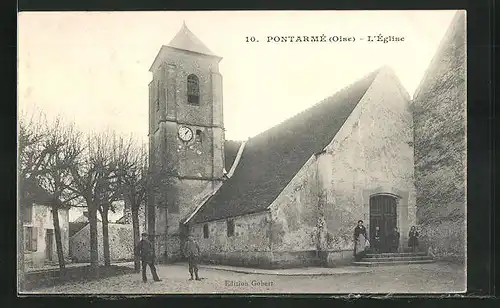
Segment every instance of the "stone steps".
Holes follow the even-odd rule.
[[[364,258],[385,258],[404,257],[424,257],[428,255],[424,252],[414,252],[416,253],[410,252],[394,252],[390,253],[367,253]]]
[[[432,260],[432,257],[428,256],[395,256],[387,257],[377,256],[375,257],[366,257],[362,259],[362,261],[371,262],[393,261],[408,261],[427,260]]]
[[[371,267],[380,266],[404,265],[411,264],[421,264],[432,263],[435,261],[433,260],[422,260],[402,261],[392,261],[374,262],[370,262],[372,261],[367,262],[362,260],[362,261],[352,263],[357,266],[367,266]]]
[[[353,265],[362,266],[384,266],[391,265],[414,264],[433,263],[434,259],[430,256],[423,252],[410,253],[408,252],[401,252],[399,253],[377,253],[379,254],[371,253],[367,254],[364,258],[359,261],[353,263]]]
[[[427,253],[423,252],[418,252],[414,253],[410,252],[400,252],[396,253],[369,253],[364,256],[369,258],[372,257],[399,257],[418,256],[427,256]]]

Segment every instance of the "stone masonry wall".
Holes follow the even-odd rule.
[[[109,224],[109,230],[110,256],[111,261],[128,260],[133,260],[134,247],[133,244],[133,232],[132,225],[114,224]],[[71,250],[71,257],[79,262],[90,262],[90,225],[88,224],[84,228],[75,234],[70,240]],[[104,262],[102,234],[102,223],[98,223],[98,253],[100,262]]]
[[[369,231],[369,204],[370,196],[382,193],[395,196],[398,200],[397,221],[403,244],[406,240],[409,226],[415,223],[415,193],[413,183],[412,119],[408,96],[390,68],[382,68],[363,98],[330,144],[326,148],[326,153],[320,155],[317,161],[321,188],[319,205],[324,221],[326,234],[321,238],[320,249],[330,251],[329,262],[335,262],[335,259],[352,258],[353,241],[352,237],[354,227],[359,219],[363,219]]]
[[[310,250],[316,250],[317,224],[318,210],[317,212],[318,194],[317,167],[314,159],[310,159],[299,171],[270,207],[272,216],[271,231],[272,252],[312,251]]]
[[[436,254],[441,257],[449,257],[461,259],[465,259],[466,207],[466,34],[465,11],[457,13],[443,39],[439,48],[414,96],[415,171],[417,192],[417,218],[421,228],[422,238],[429,245],[434,248]]]
[[[227,220],[225,219],[193,225],[190,231],[199,243],[202,253],[202,257],[205,262],[244,266],[268,267],[272,262],[272,255],[270,245],[270,225],[271,217],[268,211],[260,213],[252,214],[231,218],[234,223],[234,236],[228,236],[227,231]],[[209,237],[204,239],[203,226],[207,224],[209,231]]]
[[[158,171],[162,165],[165,173],[160,176],[165,182],[149,201],[148,210],[155,211],[151,215],[150,233],[155,232],[155,247],[158,260],[175,261],[181,257],[182,230],[179,230],[179,223],[189,215],[197,205],[196,198],[222,178],[224,165],[224,142],[222,96],[222,78],[218,67],[220,59],[163,46],[151,70],[153,74],[153,81],[150,85],[150,123],[151,134],[150,147],[156,159],[152,167]],[[199,80],[200,105],[188,104],[187,79],[190,74],[195,74]],[[193,131],[193,137],[188,143],[179,139],[178,130],[180,126],[187,126]],[[201,134],[201,140],[195,137],[198,130]],[[157,97],[159,104],[155,104]]]

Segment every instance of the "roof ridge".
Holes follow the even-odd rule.
[[[307,112],[331,101],[332,98],[338,95],[342,94],[362,81],[369,78],[369,77],[373,76],[373,78],[370,82],[370,85],[366,88],[368,89],[375,79],[376,75],[384,69],[385,65],[356,80],[346,85],[335,92],[316,103],[291,116],[291,117],[287,118],[280,122],[275,124],[271,127],[248,139],[254,139],[271,130],[293,119],[297,118]]]
[[[247,141],[239,163],[233,174],[205,204],[191,220],[195,224],[203,222],[250,214],[266,210],[310,158],[315,153],[322,150],[331,141],[373,84],[379,73],[379,68],[317,103],[269,129],[251,138]]]
[[[182,26],[178,32],[170,42],[165,46],[178,49],[185,50],[197,53],[214,56],[216,55],[187,27],[185,21]]]

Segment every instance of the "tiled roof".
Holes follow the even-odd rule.
[[[208,49],[201,40],[196,37],[187,27],[185,23],[184,23],[180,30],[172,40],[167,46],[173,47],[179,49],[186,50],[202,54],[214,56],[213,52]]]
[[[85,227],[88,223],[89,222],[69,222],[69,237],[71,237],[77,233],[79,231]]]
[[[87,211],[84,211],[81,216],[80,216],[72,222],[78,223],[83,222],[89,222],[89,216]],[[101,220],[98,214],[97,219],[98,220],[96,221],[101,222]]]
[[[238,150],[241,144],[241,141],[238,141],[226,140],[224,146],[225,158],[225,162],[224,166],[226,171],[229,172],[234,161],[237,155]]]
[[[272,128],[248,140],[239,163],[233,175],[219,190],[200,210],[195,216],[193,221],[196,223],[257,212],[264,210],[270,205],[312,155],[323,150],[330,143],[366,92],[377,74],[377,70],[319,103]]]

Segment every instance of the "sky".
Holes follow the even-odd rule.
[[[456,11],[232,11],[206,12],[21,12],[18,17],[18,107],[25,112],[42,111],[49,117],[62,116],[67,122],[74,122],[82,131],[112,129],[123,135],[133,135],[146,142],[148,125],[148,84],[152,78],[149,68],[162,45],[167,45],[184,23],[212,51],[223,58],[220,64],[220,71],[223,77],[224,122],[227,139],[244,140],[270,128],[327,97],[385,64],[391,66],[410,95],[414,93]],[[353,36],[358,39],[353,43],[266,43],[267,36],[322,36]],[[404,42],[382,43],[369,43],[358,38],[379,35],[405,37]],[[247,43],[246,36],[255,36],[259,42]]]

